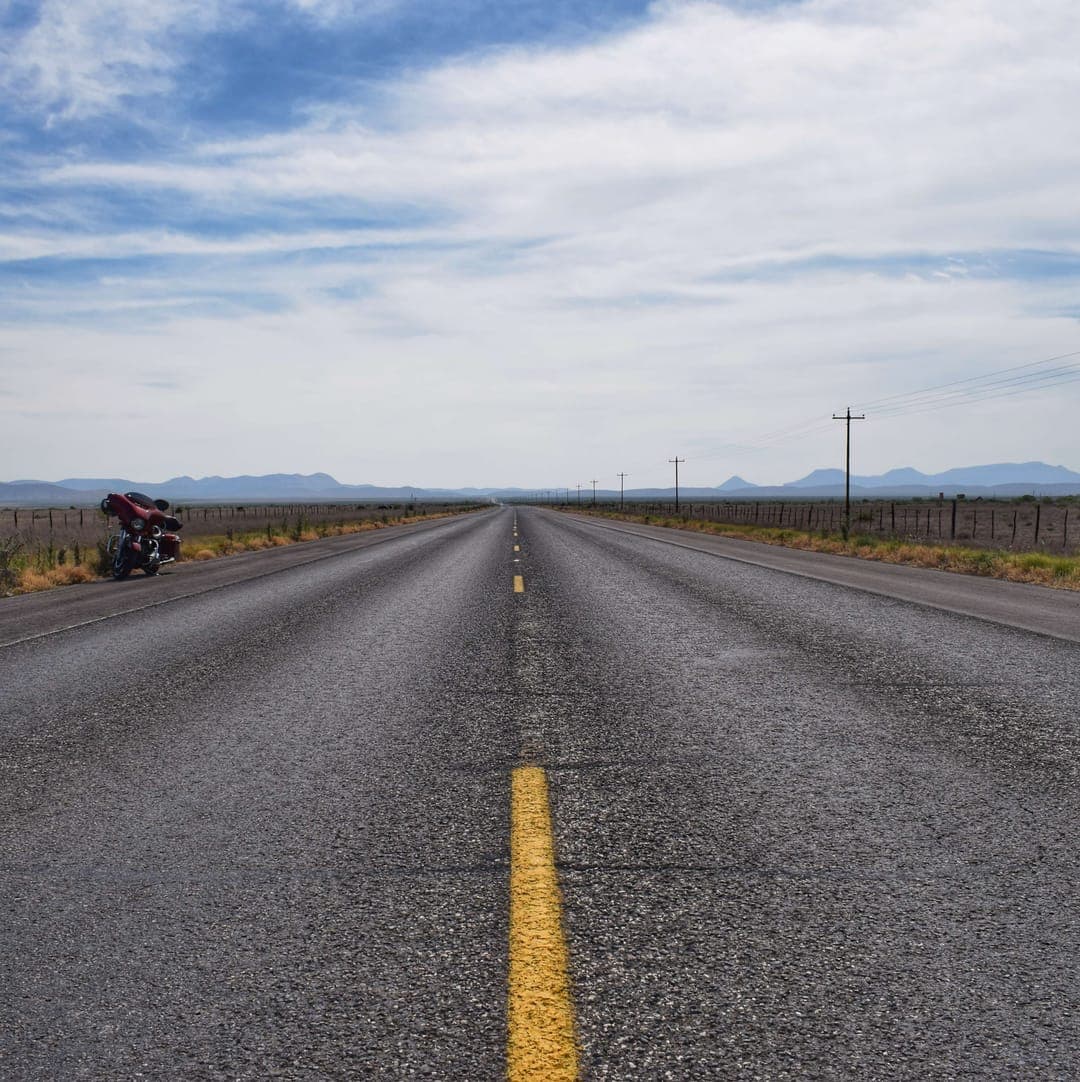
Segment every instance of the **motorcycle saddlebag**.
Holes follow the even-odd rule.
[[[163,559],[178,559],[180,554],[180,539],[177,534],[170,532],[164,532],[159,540],[159,550],[160,554]]]

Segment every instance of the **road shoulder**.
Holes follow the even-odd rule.
[[[670,528],[598,519],[566,512],[576,522],[745,563],[952,612],[1072,642],[1080,642],[1080,594],[1035,585],[962,575],[942,570],[866,561],[853,557],[778,547],[755,542],[676,530]]]

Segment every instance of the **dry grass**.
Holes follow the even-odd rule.
[[[1080,557],[1057,556],[1039,552],[1021,553],[947,545],[936,545],[858,535],[845,539],[840,535],[773,527],[722,524],[705,521],[647,515],[634,515],[603,511],[581,512],[608,518],[718,535],[779,546],[855,557],[861,559],[944,570],[952,572],[1042,585],[1061,589],[1080,590]]]
[[[230,531],[226,534],[186,537],[183,542],[187,552],[183,558],[202,560],[314,541],[328,537],[367,532],[393,526],[453,516],[475,508],[461,510],[399,515],[382,515],[377,519],[369,519],[359,522],[321,523],[311,526],[299,522],[293,529],[286,533],[268,527],[265,531]]]
[[[20,573],[14,593],[26,593],[37,592],[63,586],[94,581],[100,577],[86,564],[78,565],[65,565],[43,571],[27,568]]]
[[[327,537],[364,532],[431,519],[443,518],[475,510],[475,506],[453,510],[399,515],[381,514],[377,520],[369,518],[361,522],[317,523],[312,526],[299,517],[292,531],[285,533],[269,527],[265,530],[239,533],[230,529],[227,534],[216,534],[185,537],[181,551],[181,560],[205,561],[245,552],[256,551],[314,541]],[[47,569],[30,557],[24,565],[12,568],[13,584],[8,594],[22,594],[42,591],[62,586],[108,579],[95,565],[96,555],[78,563],[67,563]],[[4,593],[0,582],[0,596]]]

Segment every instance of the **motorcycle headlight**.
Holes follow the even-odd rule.
[[[137,517],[132,517],[130,524],[131,528],[136,531],[142,531],[145,525],[145,521],[141,518]]]

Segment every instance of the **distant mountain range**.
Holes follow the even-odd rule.
[[[120,478],[69,478],[56,482],[30,480],[0,482],[0,506],[84,506],[96,503],[108,492],[142,491],[174,502],[237,502],[422,501],[523,499],[537,490],[516,488],[433,489],[414,486],[387,486],[342,484],[326,473],[194,478],[185,475],[160,482],[133,481]],[[927,475],[907,466],[874,476],[852,475],[852,495],[856,498],[902,498],[964,495],[1009,497],[1030,494],[1050,496],[1080,494],[1080,474],[1064,467],[1033,462],[996,464],[958,468]],[[842,497],[844,490],[844,471],[835,469],[818,469],[795,481],[777,486],[756,486],[736,475],[712,488],[679,488],[684,499],[817,499]],[[673,488],[631,489],[624,494],[630,499],[671,499]],[[598,500],[618,499],[618,490],[597,490]],[[592,491],[584,490],[581,498],[591,499]]]
[[[1052,466],[1039,462],[1009,463],[956,468],[936,474],[924,474],[910,467],[891,470],[884,474],[871,476],[852,475],[852,483],[864,488],[929,487],[945,488],[958,486],[997,487],[1014,484],[1029,485],[1076,485],[1080,480],[1080,474],[1061,466]],[[837,469],[819,469],[783,487],[815,488],[844,483],[844,471]],[[738,477],[730,480],[742,482]]]
[[[155,497],[161,496],[176,504],[184,502],[303,502],[428,501],[487,500],[496,495],[521,494],[519,489],[439,489],[405,485],[389,486],[342,484],[326,473],[308,475],[294,474],[245,475],[232,477],[212,476],[198,479],[181,476],[158,482],[113,478],[68,478],[55,482],[24,480],[0,483],[0,506],[83,506],[95,504],[109,492],[141,491]]]
[[[852,498],[932,498],[942,494],[948,499],[960,494],[971,498],[1014,497],[1025,495],[1056,496],[1080,494],[1080,472],[1039,462],[994,464],[954,468],[935,474],[926,474],[910,467],[894,469],[879,475],[851,475]],[[827,499],[844,497],[845,475],[842,469],[818,469],[797,480],[774,486],[758,486],[736,475],[714,488],[680,488],[680,495],[687,499]],[[673,488],[626,491],[626,497],[635,499],[672,498]],[[596,493],[598,498],[608,500],[619,497],[616,489]]]

